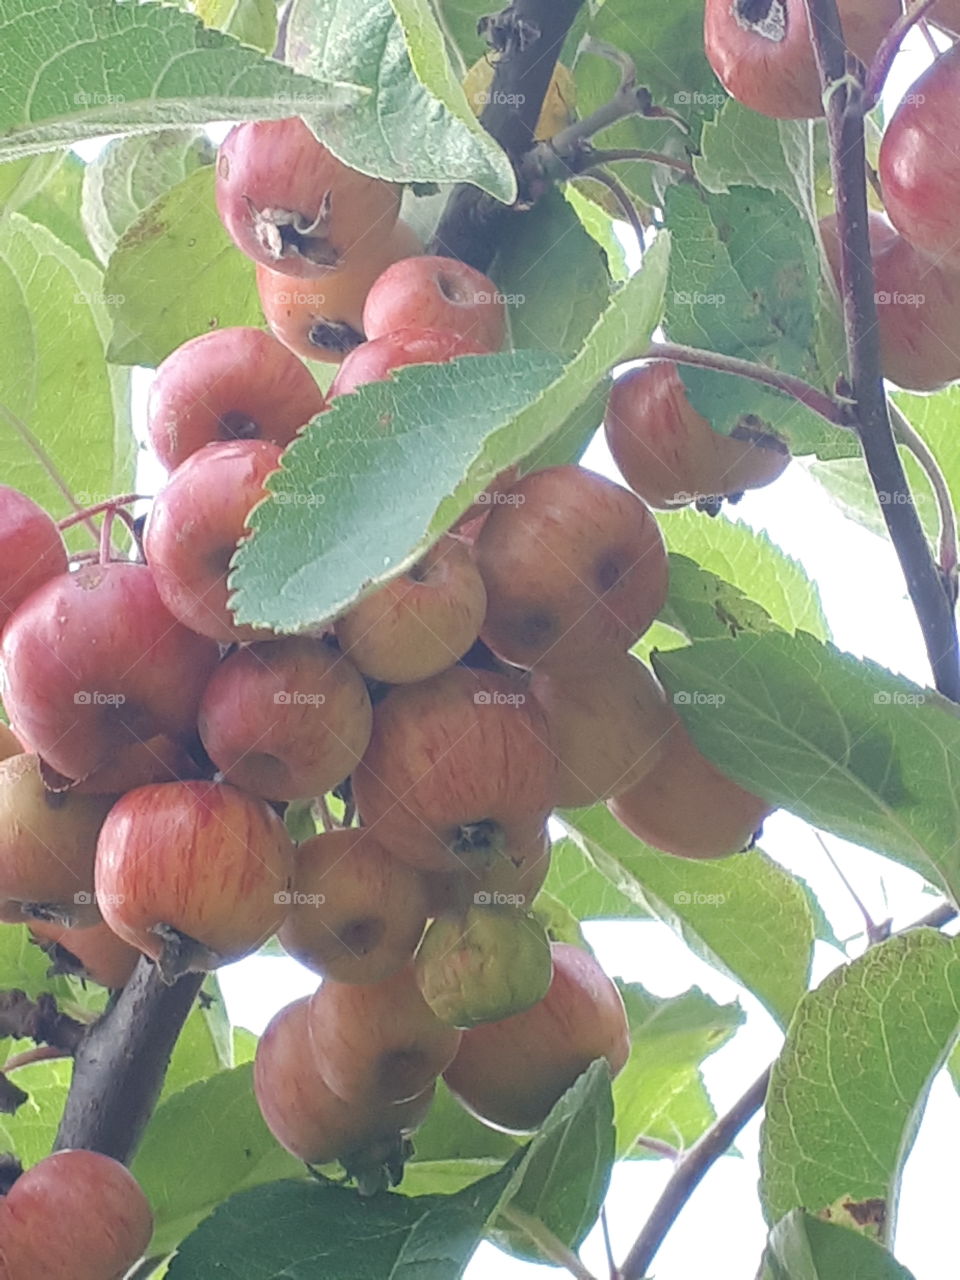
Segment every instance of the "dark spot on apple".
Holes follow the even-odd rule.
[[[310,327],[307,337],[311,345],[322,350],[346,353],[361,345],[364,337],[350,326],[335,322],[319,321]]]
[[[455,277],[440,270],[436,277],[437,287],[442,296],[448,301],[455,304],[462,304],[465,300]]]
[[[356,956],[364,956],[377,947],[383,938],[386,928],[385,922],[380,917],[366,917],[351,921],[339,932],[339,937],[346,949]]]
[[[234,439],[255,439],[260,437],[260,428],[258,423],[240,411],[230,411],[220,416],[220,438],[225,440]]]
[[[625,575],[626,567],[618,557],[608,556],[598,561],[596,567],[596,581],[601,593],[605,593],[617,586]]]
[[[556,629],[555,619],[551,614],[543,610],[531,610],[520,617],[517,621],[514,629],[518,641],[524,645],[533,646],[541,645],[551,639]]]

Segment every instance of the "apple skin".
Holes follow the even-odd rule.
[[[492,673],[457,667],[417,684],[396,686],[374,707],[374,730],[367,753],[353,777],[354,795],[362,820],[392,853],[422,870],[449,871],[465,867],[481,871],[537,841],[552,807],[556,783],[556,764],[541,710],[516,681]]]
[[[576,673],[552,673],[533,670],[529,689],[545,713],[550,741],[558,761],[557,806],[565,809],[592,805],[629,789],[654,767],[661,756],[663,740],[674,718],[660,687],[644,664],[628,654],[609,655],[602,665],[587,667]]]
[[[22,754],[24,749],[18,738],[13,733],[6,725],[0,722],[0,762],[14,755]]]
[[[727,436],[713,430],[709,421],[698,413],[689,400],[676,364],[659,360],[634,368],[617,380],[610,395],[604,419],[605,437],[616,464],[633,491],[653,508],[676,509],[698,500],[711,507],[726,497],[737,498],[746,490],[763,487],[777,479],[790,463],[790,453],[779,439],[766,431],[740,423],[736,435]]]
[[[280,467],[281,448],[267,441],[239,440],[206,445],[184,461],[155,499],[145,530],[144,551],[165,608],[183,625],[222,644],[272,639],[275,633],[235,622],[230,610],[228,580],[231,560],[240,542],[248,536],[247,519],[252,509],[268,496],[265,487],[266,478]]]
[[[98,903],[106,923],[117,935],[159,963],[166,981],[188,970],[203,971],[250,955],[278,929],[284,918],[293,872],[294,848],[281,820],[265,802],[225,784],[202,782],[156,784],[131,791],[116,802],[101,830],[97,846],[95,877]],[[157,929],[162,925],[199,945],[179,961]]]
[[[319,275],[323,268],[335,268],[349,252],[366,253],[390,232],[398,217],[402,187],[364,174],[343,164],[320,142],[300,117],[244,123],[233,128],[220,146],[216,168],[216,203],[222,222],[239,249],[256,262],[296,278]]]
[[[163,735],[158,735],[143,742],[135,742],[126,747],[121,756],[72,787],[78,794],[119,794],[148,784],[199,778],[202,774],[201,767],[184,745]]]
[[[956,106],[960,96],[960,44],[953,44],[918,78],[891,118],[884,133],[879,153],[878,168],[885,207],[891,222],[910,244],[933,259],[939,267],[960,268],[960,159],[955,148],[945,145],[944,139],[951,136],[955,124]]]
[[[743,10],[760,12],[762,19],[772,18],[757,0],[706,0],[704,35],[706,54],[714,71],[731,96],[758,113],[775,118],[815,118],[823,115],[821,88],[803,0],[776,0],[775,16],[781,17],[772,34],[763,34],[763,29],[741,15]],[[839,0],[839,11],[848,46],[865,64],[870,65],[883,39],[900,14],[900,0]]]
[[[140,958],[140,952],[119,938],[102,922],[87,928],[68,928],[51,921],[30,921],[29,930],[31,937],[50,957],[53,962],[51,972],[76,974],[111,989],[121,989],[130,978]]]
[[[522,844],[513,844],[506,857],[499,858],[488,867],[461,867],[455,872],[420,872],[428,894],[430,916],[462,914],[474,905],[517,906],[529,912],[549,872],[551,851],[551,843],[547,827],[543,826],[529,835]]]
[[[474,544],[476,560],[487,589],[488,609],[481,637],[501,660],[526,668],[538,663],[552,670],[601,661],[605,652],[627,649],[648,629],[667,600],[668,563],[661,533],[649,509],[629,490],[577,465],[553,467],[527,475],[505,496],[513,502],[494,505]]]
[[[500,351],[506,339],[506,309],[495,284],[486,276],[464,263],[446,257],[425,255],[403,259],[386,269],[370,289],[363,310],[363,331],[369,341],[400,330],[416,327],[446,331],[471,340],[490,352]]]
[[[410,962],[426,924],[429,906],[427,889],[420,874],[383,848],[365,827],[329,831],[307,840],[297,848],[292,904],[278,935],[283,948],[294,958],[324,978],[347,983],[377,983],[397,973]]]
[[[663,754],[657,765],[632,789],[607,802],[610,812],[626,830],[655,849],[681,857],[703,859],[726,857],[747,849],[773,807],[731,781],[698,751],[678,717],[664,742]]]
[[[328,1088],[347,1103],[365,1099],[375,1106],[408,1102],[422,1094],[452,1061],[462,1040],[460,1031],[441,1022],[422,998],[411,963],[377,984],[349,984],[325,980],[310,999],[307,1017],[313,1061]]]
[[[0,632],[15,611],[32,592],[52,578],[68,571],[68,558],[63,538],[52,517],[26,495],[11,487],[0,484]]]
[[[401,219],[387,235],[361,253],[351,253],[337,270],[298,281],[258,264],[256,275],[261,307],[271,331],[278,340],[303,359],[337,363],[363,343],[363,310],[366,297],[377,278],[394,262],[422,253],[421,241],[411,227]]]
[[[911,391],[932,392],[960,379],[960,270],[939,266],[919,252],[878,213],[870,213],[869,233],[875,270],[878,321],[884,376],[899,386]],[[840,288],[840,250],[835,216],[828,216],[819,225],[828,262]]]
[[[432,1081],[419,1096],[404,1104],[378,1103],[367,1098],[345,1101],[326,1086],[309,1050],[309,997],[304,997],[282,1008],[269,1023],[257,1046],[253,1076],[254,1090],[263,1118],[277,1141],[297,1158],[315,1166],[340,1161],[361,1171],[388,1161],[403,1137],[413,1131],[424,1118],[434,1097],[435,1085]]]
[[[236,327],[207,332],[183,344],[160,364],[150,390],[147,410],[149,439],[160,461],[170,472],[205,444],[231,439],[264,439],[282,447],[290,443],[301,428],[326,407],[325,397],[307,367],[271,334],[252,327]]]
[[[960,34],[960,0],[940,0],[928,16],[929,20],[942,27],[955,35]]]
[[[366,750],[372,730],[372,709],[366,684],[352,663],[328,643],[304,637],[288,637],[239,649],[226,657],[215,671],[205,691],[199,708],[199,731],[204,747],[226,781],[263,798],[278,800],[306,800],[326,793],[349,776]]]
[[[411,327],[382,335],[358,346],[345,357],[330,387],[329,399],[355,390],[360,386],[385,379],[394,370],[401,367],[431,363],[445,363],[462,356],[489,354],[489,350],[473,339],[450,331]]]
[[[101,919],[94,897],[94,859],[98,834],[116,797],[82,796],[72,792],[53,794],[44,789],[37,755],[19,754],[0,763],[0,922],[22,923],[34,917],[55,917],[76,925],[93,925]]]
[[[443,1074],[448,1087],[465,1107],[489,1125],[512,1132],[528,1132],[539,1126],[562,1095],[596,1058],[605,1057],[614,1076],[622,1069],[630,1053],[630,1037],[623,1003],[617,988],[590,954],[568,944],[552,943],[553,978],[546,996],[531,1008],[503,1020],[474,1027],[464,1033],[456,1058]]]
[[[335,623],[335,632],[341,648],[365,676],[390,683],[409,683],[426,679],[452,666],[476,642],[487,610],[486,588],[467,545],[448,534],[433,545],[412,569],[364,597]]]
[[[148,566],[120,561],[103,565],[90,564],[52,579],[32,594],[4,630],[0,654],[6,677],[5,705],[14,729],[53,769],[68,778],[83,779],[119,760],[128,746],[164,734],[179,742],[193,737],[200,696],[219,655],[216,645],[177,623],[164,606]]]
[[[60,1150],[42,1160],[19,1177],[0,1205],[0,1264],[6,1262],[5,1280],[121,1280],[146,1251],[154,1228],[150,1206],[140,1186],[124,1166],[107,1156],[90,1150]]]

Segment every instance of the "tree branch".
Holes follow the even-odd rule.
[[[871,111],[879,101],[894,61],[905,38],[914,25],[928,15],[937,0],[918,0],[910,4],[888,31],[868,71],[866,86],[866,108]]]
[[[855,423],[872,480],[916,611],[938,691],[954,701],[960,701],[960,649],[953,607],[939,573],[912,500],[892,430],[882,372],[874,274],[868,236],[868,210],[864,119],[868,99],[847,54],[836,0],[805,0],[824,94],[834,188],[836,192],[844,318]]]

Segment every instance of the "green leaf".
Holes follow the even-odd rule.
[[[405,1195],[446,1194],[458,1191],[480,1178],[501,1168],[521,1147],[521,1139],[493,1129],[473,1117],[454,1098],[440,1078],[432,1105],[424,1122],[413,1136],[414,1155],[408,1163],[399,1190]]]
[[[802,999],[770,1081],[761,1144],[761,1199],[769,1223],[800,1206],[817,1213],[829,1208],[833,1217],[887,1240],[893,1235],[901,1174],[914,1140],[930,1086],[954,1044],[960,1024],[960,944],[931,930],[916,930],[891,939],[828,976],[821,986]]]
[[[878,1244],[850,1229],[820,1220],[798,1209],[788,1214],[772,1228],[759,1280],[915,1280],[911,1274]]]
[[[169,1280],[208,1280],[215,1274],[227,1280],[316,1280],[317,1276],[341,1277],[362,1274],[365,1280],[458,1280],[482,1236],[483,1230],[512,1175],[510,1166],[451,1196],[407,1197],[387,1192],[364,1200],[355,1191],[327,1182],[283,1182],[230,1198],[183,1245],[168,1270]]]
[[[674,998],[656,998],[634,983],[622,990],[631,1028],[631,1054],[626,1066],[614,1082],[618,1157],[644,1153],[636,1150],[636,1140],[642,1136],[665,1142],[681,1150],[691,1146],[713,1122],[714,1112],[704,1090],[699,1067],[704,1059],[728,1042],[745,1018],[739,1004],[720,1006],[696,988]]]
[[[0,1151],[13,1152],[24,1165],[29,1167],[49,1154],[61,1119],[72,1075],[72,1062],[64,1059],[29,1064],[12,1073],[11,1078],[16,1085],[28,1093],[28,1100],[12,1115],[0,1115]],[[32,1042],[24,1042],[24,1048],[32,1047]]]
[[[91,244],[100,260],[106,264],[122,235],[150,205],[200,166],[212,163],[214,151],[202,130],[169,130],[113,140],[86,166],[83,183],[82,218]]]
[[[627,892],[623,892],[603,873],[573,839],[566,837],[554,843],[551,853],[551,865],[543,889],[566,906],[578,920],[649,919],[649,912]]]
[[[265,53],[270,53],[276,44],[278,17],[276,0],[195,0],[192,7],[205,26],[215,28],[231,35],[242,43],[256,48]]]
[[[347,79],[322,83],[299,75],[223,34],[205,29],[197,19],[170,5],[154,3],[118,3],[114,0],[66,0],[57,6],[55,22],[43,0],[0,0],[0,20],[4,31],[5,73],[0,91],[0,156],[8,157],[58,147],[109,134],[132,134],[166,126],[204,125],[211,120],[278,118],[291,114],[291,101],[309,101],[311,118],[317,122],[358,104],[367,94]]]
[[[654,656],[654,666],[670,692],[696,690],[711,697],[683,705],[683,718],[700,748],[732,779],[819,827],[904,863],[955,896],[960,890],[960,850],[957,845],[957,761],[960,757],[960,717],[954,704],[871,663],[859,661],[800,632],[796,637],[772,633],[733,640],[713,640]]]
[[[60,1008],[69,1013],[82,1015],[102,1011],[107,1001],[107,991],[95,983],[64,975],[51,978],[47,974],[52,962],[40,946],[33,944],[27,926],[0,924],[0,989],[19,989],[32,999],[45,992],[54,996]]]
[[[167,1254],[222,1201],[238,1191],[304,1173],[304,1166],[278,1145],[263,1121],[252,1089],[252,1065],[248,1064],[222,1072],[167,1097],[157,1109],[131,1168],[151,1202],[155,1219],[155,1232],[149,1251],[153,1254]]]
[[[80,257],[95,263],[96,257],[86,236],[81,217],[81,195],[86,166],[76,155],[68,152],[33,197],[19,208],[28,219],[46,227],[62,242],[74,250]]]
[[[737,588],[684,556],[671,553],[669,596],[659,621],[676,629],[692,640],[737,635],[744,631],[759,632],[778,629],[766,611]]]
[[[782,1024],[786,1023],[807,986],[813,942],[813,925],[804,893],[784,870],[757,851],[718,860],[685,860],[653,850],[624,830],[603,806],[563,813],[560,820],[597,868],[625,895],[672,928],[696,954],[750,989]]]
[[[256,535],[241,546],[231,580],[237,617],[283,630],[298,630],[343,611],[359,593],[393,576],[415,560],[496,475],[546,441],[579,405],[587,401],[610,366],[646,344],[660,312],[668,242],[660,238],[638,274],[616,295],[576,356],[565,362],[535,351],[462,358],[447,365],[407,367],[387,382],[371,384],[340,400],[305,430],[284,456],[284,468],[268,482],[273,498],[257,508],[250,521]]]
[[[179,345],[203,332],[235,325],[263,325],[253,264],[237,251],[219,220],[212,195],[215,177],[212,165],[200,168],[152,203],[123,233],[110,260],[104,284],[110,304],[114,329],[107,358],[118,364],[156,366]]]
[[[166,1097],[234,1065],[233,1038],[218,980],[214,974],[209,974],[204,982],[202,1000],[195,1004],[177,1040],[165,1078],[162,1097]]]
[[[460,50],[467,67],[489,51],[486,42],[478,33],[477,26],[480,18],[491,12],[490,0],[438,0],[438,5],[445,27]]]
[[[516,178],[507,156],[479,124],[449,68],[440,33],[432,17],[426,16],[423,0],[398,0],[396,13],[389,0],[294,0],[288,23],[287,57],[294,67],[324,83],[352,85],[362,90],[350,108],[318,123],[324,143],[344,161],[368,173],[402,182],[471,182],[508,204],[516,197]],[[295,105],[312,122],[309,101]]]

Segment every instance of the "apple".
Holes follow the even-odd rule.
[[[33,754],[19,754],[0,762],[0,922],[21,923],[31,919],[50,919],[72,925],[92,925],[101,919],[94,896],[94,860],[98,833],[114,802],[114,797],[82,796],[73,792],[51,793],[43,785],[38,757]]]
[[[365,676],[390,683],[407,683],[423,680],[452,666],[477,641],[486,611],[486,588],[467,545],[448,534],[436,542],[414,566],[390,582],[366,595],[335,623],[335,633],[341,648]]]
[[[730,436],[716,432],[691,404],[676,364],[666,361],[655,361],[633,368],[615,382],[604,417],[605,438],[618,467],[633,491],[653,508],[672,509],[695,503],[714,512],[725,497],[737,500],[745,490],[762,487],[778,478],[790,462],[790,453],[781,440],[758,422],[754,427],[749,419],[740,421]]]
[[[248,536],[247,519],[252,509],[267,496],[265,480],[280,467],[281,449],[266,440],[237,440],[205,445],[180,465],[155,499],[146,527],[144,551],[164,605],[177,620],[197,633],[224,644],[274,638],[272,631],[237,623],[230,610],[228,580],[232,559],[240,542]]]
[[[368,253],[388,234],[396,222],[402,193],[400,186],[347,167],[322,144],[300,117],[244,123],[233,128],[220,146],[216,168],[216,201],[221,220],[237,247],[256,262],[298,278],[319,275],[318,269],[337,267],[349,253]]]
[[[529,689],[545,713],[550,741],[558,761],[556,804],[564,809],[592,805],[627,790],[649,772],[660,758],[663,740],[674,718],[658,684],[644,664],[628,654],[608,655],[602,663],[575,671],[554,673],[534,669]]]
[[[55,770],[67,778],[84,779],[119,760],[130,744],[147,742],[161,733],[179,742],[193,738],[201,693],[218,658],[217,646],[177,623],[163,604],[150,569],[139,563],[84,564],[77,571],[56,576],[33,593],[5,627],[0,652],[6,680],[4,699],[13,729]]]
[[[176,741],[164,735],[158,735],[143,742],[133,742],[123,749],[122,754],[75,785],[72,789],[81,794],[120,794],[140,786],[156,783],[200,778],[204,770],[187,747],[195,744]],[[53,784],[50,770],[46,769],[45,781],[49,787]]]
[[[655,849],[681,857],[697,859],[725,857],[742,851],[751,845],[765,818],[773,811],[770,806],[729,779],[698,751],[678,717],[665,738],[661,759],[649,773],[626,792],[607,802],[611,813],[626,830]]]
[[[0,1263],[5,1263],[4,1280],[121,1280],[143,1255],[154,1231],[150,1206],[139,1184],[123,1165],[108,1156],[90,1150],[60,1150],[45,1158],[20,1176],[0,1203]]]
[[[52,960],[50,975],[73,974],[93,981],[112,989],[122,988],[130,978],[140,958],[140,952],[119,938],[102,922],[87,928],[69,928],[53,921],[31,920],[29,927],[31,937]]]
[[[391,976],[410,962],[424,929],[429,907],[427,888],[417,872],[380,845],[367,827],[328,831],[305,841],[297,850],[291,906],[279,933],[280,943],[291,956],[326,979],[348,983],[377,983]]]
[[[252,327],[234,327],[207,332],[181,345],[160,364],[150,389],[147,413],[149,439],[160,462],[171,471],[205,444],[232,439],[264,439],[282,447],[290,443],[301,428],[326,407],[324,396],[308,368],[273,335]]]
[[[603,661],[609,652],[628,649],[650,626],[666,601],[668,568],[663,541],[653,515],[634,494],[602,476],[575,465],[551,467],[525,476],[506,496],[513,501],[494,505],[474,544],[476,560],[487,589],[488,609],[481,637],[500,659],[526,668],[538,663],[553,669],[578,667],[587,662]]]
[[[869,233],[875,273],[878,322],[884,376],[906,390],[930,392],[960,379],[960,270],[937,265],[915,248],[878,213],[870,213]],[[822,239],[828,261],[840,288],[840,249],[835,216],[826,217],[820,224]]]
[[[10,729],[0,720],[0,762],[12,756],[23,753],[24,748],[20,742]]]
[[[264,801],[223,783],[183,782],[147,786],[126,793],[111,810],[98,838],[95,871],[97,901],[107,925],[120,937],[157,962],[162,979],[170,983],[187,971],[206,971],[253,953],[280,927],[287,909],[295,850],[281,820]]]
[[[960,0],[939,0],[928,16],[929,20],[946,29],[955,35],[960,34]]]
[[[391,852],[423,870],[449,871],[464,867],[482,870],[536,841],[551,809],[556,785],[556,765],[541,711],[519,683],[502,675],[456,667],[417,684],[395,686],[374,708],[374,732],[367,753],[353,777],[354,796],[362,820]]]
[[[777,118],[815,118],[823,115],[820,81],[809,31],[805,0],[706,0],[704,35],[706,53],[711,66],[728,92],[744,105],[764,115]],[[839,0],[838,7],[848,47],[861,61],[869,66],[893,23],[900,17],[900,0]]]
[[[372,725],[372,708],[365,683],[352,663],[327,642],[304,637],[288,637],[242,648],[228,655],[214,672],[201,700],[198,722],[201,741],[225,781],[271,800],[304,800],[323,795],[344,780],[357,765],[369,742]]]
[[[506,310],[502,296],[489,278],[466,264],[444,256],[407,257],[387,268],[370,288],[363,310],[363,330],[369,341],[403,329],[424,328],[446,331],[471,340],[490,352],[500,351],[506,338]]]
[[[52,517],[26,495],[6,485],[0,485],[0,631],[21,603],[38,587],[67,570],[68,560],[63,538]]]
[[[384,379],[394,370],[401,367],[429,363],[445,363],[462,356],[488,354],[490,350],[473,339],[448,330],[435,330],[413,327],[386,334],[357,346],[344,359],[329,389],[329,399],[356,390],[359,386]]]
[[[455,871],[420,873],[428,895],[430,917],[463,914],[472,906],[515,906],[529,911],[545,881],[550,867],[551,844],[546,825],[532,832],[520,843],[513,843],[508,852],[508,856],[499,858],[488,866],[461,866]]]
[[[340,267],[321,276],[298,280],[258,264],[256,275],[261,307],[271,331],[278,340],[302,358],[336,363],[363,343],[363,307],[371,287],[384,270],[393,263],[421,252],[422,242],[409,225],[402,219],[374,245],[347,256]]]
[[[487,1023],[465,1031],[455,1059],[443,1074],[450,1089],[466,1108],[493,1127],[520,1132],[536,1129],[565,1092],[596,1058],[606,1058],[614,1077],[623,1067],[630,1053],[630,1037],[623,1003],[617,988],[590,954],[568,944],[552,943],[553,976],[548,992],[539,1003],[502,1021]]]

